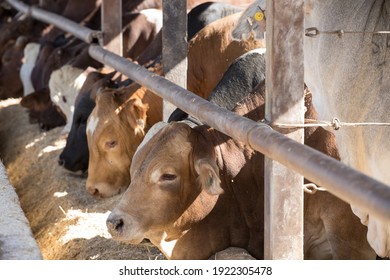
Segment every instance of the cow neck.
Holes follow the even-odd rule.
[[[191,185],[183,187],[190,193],[194,192],[193,188],[196,188],[196,192],[191,198],[186,201],[185,210],[180,217],[175,223],[175,227],[179,227],[183,231],[190,229],[193,225],[204,219],[212,210],[216,203],[219,196],[209,194],[198,185],[194,186]],[[191,135],[189,140],[192,144],[193,149],[189,156],[190,167],[190,182],[197,182],[196,177],[196,173],[194,165],[195,160],[194,152],[199,153],[202,157],[204,152],[207,156],[210,153],[206,152],[206,154],[203,149],[208,146],[204,144],[205,139],[207,142],[207,140],[199,131],[192,129]],[[202,147],[201,151],[196,148],[196,145],[200,145]]]
[[[219,196],[211,196],[204,191],[200,191],[192,204],[187,210],[188,212],[181,216],[176,225],[182,230],[182,235],[177,241],[180,247],[172,250],[170,255],[172,259],[183,259],[189,254],[194,258],[208,258],[215,252],[230,246],[237,246],[244,247],[248,244],[258,244],[258,234],[262,234],[262,229],[258,229],[259,225],[253,225],[246,218],[245,213],[253,213],[253,207],[257,205],[259,200],[264,201],[260,193],[246,201],[250,201],[251,205],[246,205],[245,198],[245,194],[240,194],[243,188],[239,185],[235,186],[230,181],[229,177],[226,173],[229,168],[228,164],[223,157],[224,150],[220,149],[221,143],[229,142],[229,146],[235,153],[242,151],[246,154],[246,149],[242,150],[242,147],[227,136],[205,125],[193,127],[192,131],[193,137],[190,141],[201,149],[200,158],[212,154],[212,158],[217,162],[221,179],[221,186],[225,192]],[[210,196],[213,199],[208,206],[209,209],[199,214],[199,206],[203,208],[202,200],[210,200]],[[242,239],[237,236],[243,236],[243,231],[249,228],[251,234],[246,238]],[[256,183],[255,188],[259,188],[255,178],[255,173],[248,182],[249,184]],[[203,236],[224,236],[229,238],[205,239]],[[197,214],[188,221],[188,216],[192,211],[191,206]],[[216,227],[210,225],[220,224],[220,219],[224,219],[224,225]],[[199,248],[195,248],[186,244],[202,244]],[[245,175],[252,171],[247,169]],[[194,162],[194,158],[190,158],[190,162]],[[208,146],[211,150],[203,149]],[[240,181],[246,181],[242,177]],[[255,192],[244,192],[247,194]],[[172,238],[166,241],[173,241]],[[193,165],[190,169],[194,170]]]

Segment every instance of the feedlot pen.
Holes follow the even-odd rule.
[[[123,73],[136,82],[149,88],[168,102],[184,110],[225,134],[248,144],[268,157],[268,167],[266,171],[266,178],[271,178],[274,173],[285,174],[276,180],[265,180],[273,183],[266,186],[266,194],[277,199],[270,205],[266,205],[265,218],[267,231],[265,237],[265,259],[303,259],[303,210],[302,175],[312,181],[321,185],[337,196],[346,201],[375,212],[384,219],[390,220],[390,203],[385,199],[389,196],[390,188],[296,142],[273,130],[269,126],[248,120],[213,105],[175,84],[161,77],[156,77],[143,68],[101,47],[98,43],[105,45],[100,34],[83,27],[74,28],[74,24],[61,24],[60,27],[91,44],[89,52],[91,56]],[[44,133],[37,130],[35,125],[29,124],[27,113],[15,102],[0,104],[0,151],[10,179],[18,194],[23,209],[29,221],[35,237],[45,259],[159,259],[164,258],[157,249],[149,244],[135,246],[120,244],[111,239],[105,227],[105,221],[108,213],[118,201],[118,196],[98,201],[85,192],[85,177],[68,173],[57,164],[58,156],[66,141],[60,137],[61,127]],[[302,97],[290,95],[290,100],[283,96],[272,93],[283,92],[285,83],[291,85],[290,92],[304,92],[299,90],[303,85],[303,63],[292,63],[292,60],[303,61],[303,1],[291,1],[290,6],[284,10],[300,11],[292,15],[276,13],[279,7],[286,1],[268,1],[267,22],[267,89],[271,94],[268,114],[271,120],[283,120],[274,103],[293,104]],[[50,23],[51,17],[50,13],[42,13],[37,9],[30,9],[18,1],[7,0],[12,5],[34,17]],[[282,33],[286,21],[293,31],[289,41],[277,35]],[[303,119],[298,110],[285,117],[294,123]],[[282,213],[275,214],[285,199],[289,199],[291,207]],[[185,13],[176,13],[170,11],[173,24],[171,31],[175,30],[175,24]],[[302,129],[288,135],[296,140],[301,138]],[[289,197],[283,197],[283,185],[288,185]],[[368,186],[373,188],[371,195],[367,197],[365,189]],[[289,48],[295,48],[294,57],[288,56]],[[358,181],[359,185],[351,186],[350,178]],[[272,234],[274,228],[283,229],[278,231],[279,235]],[[295,250],[285,251],[292,244]],[[288,216],[288,220],[279,218]],[[290,228],[293,223],[297,228]],[[320,167],[318,161],[324,163]],[[272,244],[279,244],[277,248]]]

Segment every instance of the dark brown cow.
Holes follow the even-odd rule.
[[[162,25],[162,11],[154,9],[149,9],[137,13],[133,13],[126,16],[129,23],[124,27],[123,32],[123,41],[125,44],[123,49],[124,51],[124,56],[134,59],[140,55],[154,39],[156,35],[160,30]],[[157,25],[154,23],[157,22]]]
[[[66,118],[58,106],[54,105],[50,98],[50,93],[48,89],[42,89],[23,97],[20,104],[24,107],[28,109],[29,114],[30,122],[38,122],[39,126],[42,130],[49,130],[59,126],[62,126],[66,124]]]
[[[96,13],[100,6],[100,0],[86,0],[82,1],[76,0],[67,0],[63,9],[56,13],[72,21],[80,23],[89,19],[95,13]],[[47,41],[52,42],[60,35],[64,33],[64,31],[57,27],[49,26],[49,27],[43,36],[38,40],[42,43]],[[63,6],[63,1],[60,1]]]
[[[32,41],[37,41],[43,34],[44,30],[48,25],[45,23],[37,21],[30,17],[17,15],[19,16],[12,18],[12,20],[1,25],[0,30],[0,48],[9,40],[15,39],[20,36],[24,36],[28,37]],[[42,0],[38,2],[39,7],[50,12],[57,13],[61,13],[63,10],[68,0],[48,0],[42,1]],[[29,5],[37,4],[36,1],[22,1]]]
[[[41,50],[36,61],[36,64],[31,74],[31,80],[33,85],[36,90],[44,89],[48,87],[49,81],[52,74],[66,64],[84,70],[89,66],[96,68],[102,67],[103,65],[89,56],[88,49],[88,44],[84,43],[77,39],[74,39],[64,46],[56,47],[54,43],[46,42],[41,46]],[[146,15],[146,12],[125,14],[123,20],[125,26],[123,31],[124,35],[123,48],[126,55],[131,56],[136,56],[141,53],[146,46],[152,41],[159,28],[159,24],[153,24],[150,20],[154,15],[157,22],[162,22],[162,16],[161,11],[153,10],[148,10],[148,13],[154,13]],[[39,114],[36,111],[34,115]],[[51,125],[46,127],[52,127]]]
[[[134,156],[130,170],[132,181],[120,202],[107,219],[107,226],[114,239],[137,244],[146,237],[163,252],[168,259],[207,259],[213,254],[231,246],[244,248],[257,259],[263,259],[263,237],[264,185],[263,168],[264,156],[247,146],[207,126],[196,126],[192,128],[188,124],[174,122],[166,125],[147,141],[141,145]],[[365,239],[366,230],[355,217],[347,204],[325,192],[305,196],[305,258],[322,259],[374,259],[375,255]],[[263,82],[250,97],[234,109],[238,112],[259,121],[264,118],[264,98],[265,86]],[[338,158],[333,134],[321,128],[305,134],[306,144],[314,148],[318,148],[327,154]]]
[[[90,57],[88,53],[88,44],[77,39],[72,38],[65,46],[58,46],[54,43],[48,42],[41,44],[40,50],[34,67],[31,74],[31,81],[35,90],[38,90],[43,88],[47,88],[52,72],[67,64],[83,69],[83,70],[89,67],[99,68],[103,66],[102,63],[98,62]]]
[[[3,56],[9,46],[9,42],[16,41],[17,38],[21,36],[27,38],[27,42],[36,42],[40,39],[44,38],[47,34],[48,30],[46,29],[48,25],[39,21],[37,21],[29,17],[24,17],[13,18],[12,21],[1,25],[0,30],[0,56]],[[23,95],[23,92],[20,92],[20,86],[21,82],[18,74],[13,74],[18,72],[22,64],[20,57],[23,57],[23,48],[12,48],[13,55],[7,66],[3,66],[4,69],[0,74],[4,79],[6,75],[7,81],[8,82],[0,81],[0,85],[2,92],[3,98],[11,97],[15,97],[15,92],[17,92],[19,97]],[[57,13],[61,13],[69,2],[66,0],[56,0],[54,1],[40,1],[39,3],[40,7],[46,10]],[[27,1],[29,5],[35,1]],[[77,1],[83,3],[89,1]]]
[[[11,97],[20,97],[24,94],[21,88],[22,84],[19,75],[19,71],[22,64],[22,60],[24,52],[24,47],[28,42],[33,41],[35,37],[38,37],[44,26],[43,24],[39,24],[31,19],[28,18],[23,20],[17,21],[16,20],[2,24],[0,28],[0,54],[1,60],[0,68],[1,66],[0,75],[0,98],[3,99]]]
[[[9,40],[5,46],[5,50],[1,56],[0,73],[0,100],[12,97],[21,97],[23,94],[23,86],[19,77],[19,73],[22,62],[23,54],[23,50],[28,42],[28,38],[21,36],[14,40]]]

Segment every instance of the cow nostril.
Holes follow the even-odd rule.
[[[65,162],[65,160],[61,158],[58,160],[58,164],[61,166],[64,166]]]
[[[118,233],[122,231],[123,229],[124,223],[122,218],[114,218],[112,219],[108,219],[107,222],[107,226],[109,230],[110,233]]]
[[[87,187],[87,191],[93,196],[96,197],[100,197],[100,194],[98,189],[94,187]]]
[[[115,225],[115,230],[119,232],[120,231],[122,230],[124,223],[122,219],[119,219]]]

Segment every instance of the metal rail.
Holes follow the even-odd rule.
[[[15,9],[20,11],[37,20],[42,21],[46,23],[55,25],[56,27],[61,29],[88,43],[96,42],[100,42],[102,35],[101,31],[92,30],[86,27],[80,25],[64,17],[58,15],[33,6],[30,6],[20,1],[14,0],[6,0]]]
[[[288,138],[272,129],[267,125],[259,123],[237,115],[227,110],[214,105],[192,93],[134,63],[107,51],[94,43],[89,48],[89,53],[95,59],[114,68],[136,82],[148,88],[169,102],[201,120],[201,121],[233,138],[248,144],[254,149],[292,169],[317,184],[325,188],[336,196],[369,212],[386,221],[390,221],[390,187],[349,167],[344,164],[313,149]],[[34,7],[30,8],[19,1],[7,0],[13,7],[35,18],[57,26],[62,29],[89,43],[93,41],[95,32],[74,23],[63,25],[70,20],[62,21],[61,17],[52,13],[46,12]]]

